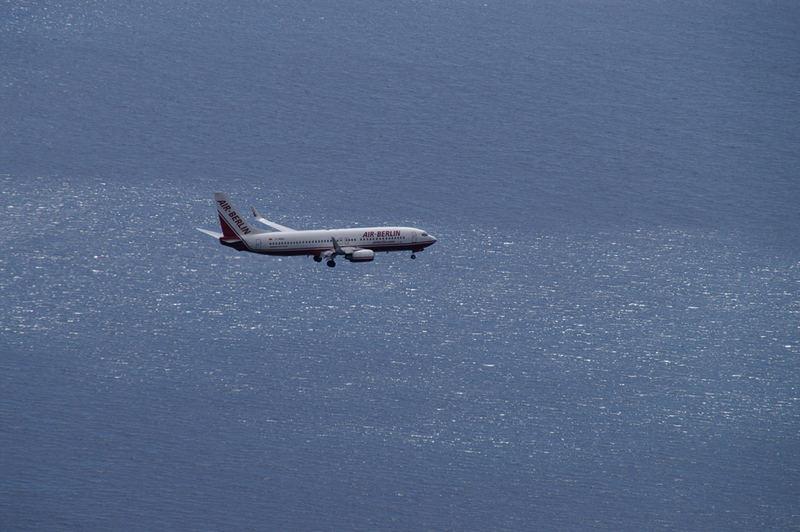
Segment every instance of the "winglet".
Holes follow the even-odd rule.
[[[294,229],[281,225],[266,219],[260,216],[255,207],[251,205],[251,209],[253,216],[255,220],[272,228],[277,231],[284,232],[288,232],[295,231]]]

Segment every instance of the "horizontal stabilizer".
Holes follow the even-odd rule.
[[[220,233],[215,232],[201,228],[196,228],[197,230],[210,236],[218,239],[224,236]]]

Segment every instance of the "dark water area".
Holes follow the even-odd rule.
[[[0,8],[0,243],[0,529],[372,530],[791,529],[798,527],[800,360],[800,209],[799,7],[781,2],[744,2],[724,6],[699,2],[468,2],[450,3],[147,3],[7,4]],[[211,195],[224,190],[242,209],[252,203],[268,218],[299,229],[383,224],[420,226],[440,239],[413,262],[405,253],[379,254],[374,262],[327,268],[304,257],[272,258],[234,252],[193,229],[218,229]]]

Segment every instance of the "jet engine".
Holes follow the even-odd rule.
[[[352,262],[366,262],[374,260],[374,252],[369,249],[359,249],[348,255],[346,258]]]

